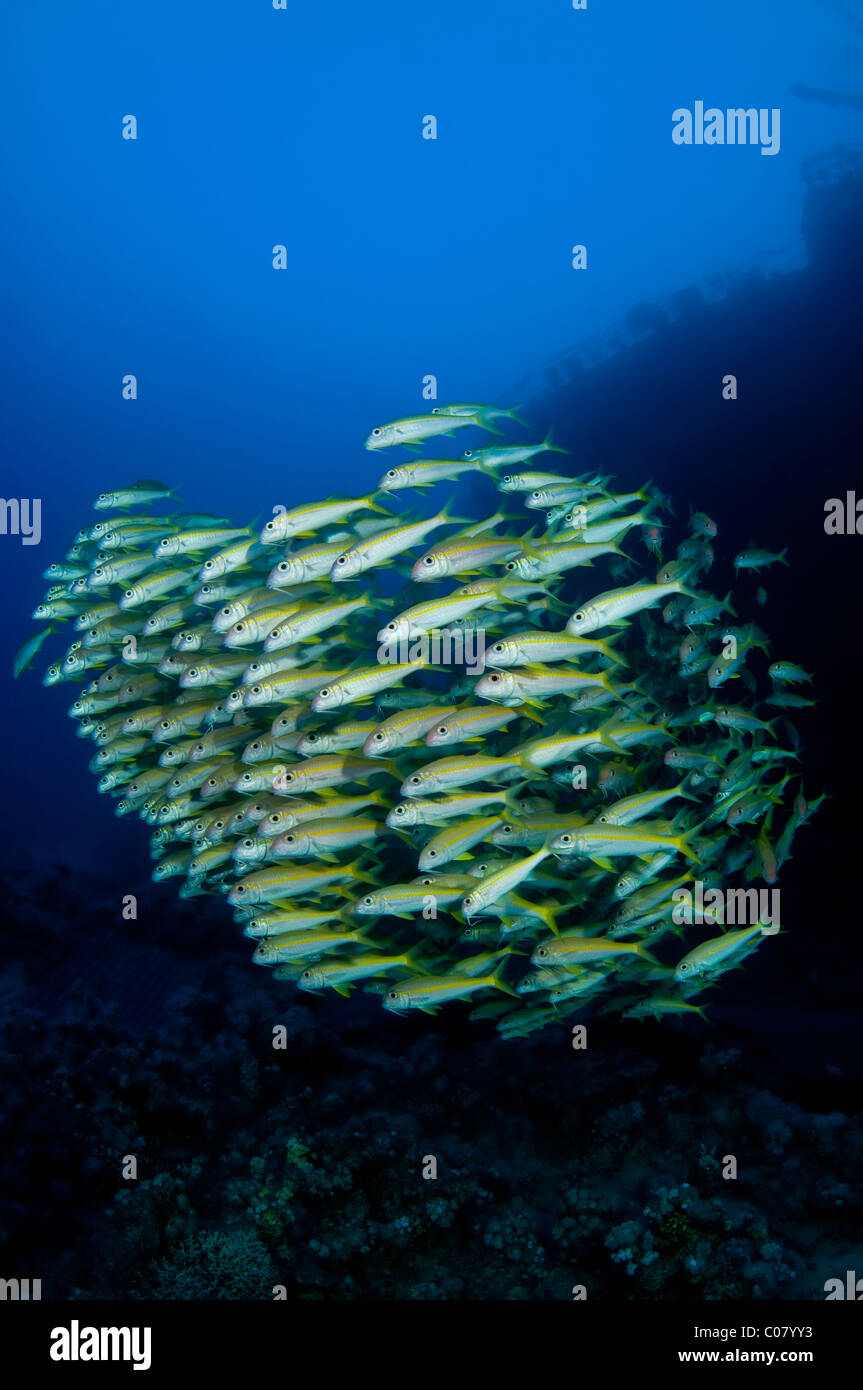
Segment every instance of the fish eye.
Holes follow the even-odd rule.
[[[245,630],[245,624],[239,621],[235,626],[235,631],[240,632]]]
[[[400,806],[395,806],[393,814],[396,816],[404,816],[405,812],[404,807]]]
[[[278,813],[273,813],[269,818],[271,824],[275,824],[279,823],[280,817]]]
[[[169,729],[170,725],[169,721],[161,721],[160,726],[163,729]]]
[[[538,500],[542,497],[540,491],[536,490],[536,491],[532,492],[531,497],[532,500]]]
[[[434,561],[434,556],[427,556],[423,558],[423,564],[427,566],[433,565]]]
[[[295,836],[292,834],[288,834],[284,837],[286,843],[293,843],[295,840]]]
[[[189,676],[196,677],[199,673],[197,667],[191,667],[187,673]]]
[[[127,598],[134,597],[134,589],[126,589],[124,596]]]
[[[372,896],[367,896],[362,899],[362,904],[366,906],[372,905],[373,901]]]
[[[244,847],[249,848],[254,845],[254,840],[251,838],[245,838],[242,843]]]
[[[501,826],[501,835],[512,835],[514,831],[513,827],[507,825]]]
[[[382,433],[380,428],[375,428],[372,432],[373,436],[378,436]]]
[[[540,959],[546,959],[549,953],[547,947],[541,947],[537,949],[537,954]]]
[[[302,975],[302,979],[311,979],[313,972],[310,970],[305,970]]]
[[[99,500],[106,500],[107,494],[101,493],[103,494],[99,494]]]
[[[256,694],[261,693],[261,689],[260,685],[255,685],[257,686],[252,687],[252,693]]]
[[[393,631],[393,632],[397,630],[397,623],[391,621],[386,627],[386,631]]]
[[[448,733],[448,726],[444,725],[438,727],[435,732],[439,735],[444,736]]]
[[[386,476],[389,478],[396,478],[396,470],[392,469],[387,471]]]
[[[572,840],[572,836],[566,833],[561,835],[561,843],[565,844],[569,844]]]
[[[393,1001],[397,1000],[398,996],[396,991],[389,991],[386,996],[388,1000]]]
[[[574,616],[574,622],[583,622],[585,615],[583,611],[578,611]]]
[[[214,829],[224,829],[225,822],[221,820],[214,822]]]
[[[467,459],[473,457],[473,450],[465,450],[463,457]]]
[[[500,682],[501,678],[500,674],[492,674],[489,678],[490,683],[496,683]]]
[[[344,555],[339,556],[336,562],[337,565],[344,566],[347,562],[347,554],[342,554]]]
[[[324,687],[319,691],[319,695],[325,697],[329,696],[330,692],[329,687]]]
[[[275,525],[274,521],[270,521],[266,523],[264,530],[270,530],[274,529]]]
[[[436,858],[438,853],[435,849],[431,849],[427,851],[427,858]]]
[[[381,732],[374,733],[374,739],[377,743],[385,740],[385,734]]]
[[[237,895],[244,894],[246,890],[243,884],[239,884],[241,885],[236,885],[234,890]]]
[[[204,567],[205,570],[211,570],[214,566],[214,562],[211,558],[205,562]]]
[[[463,901],[463,907],[469,907],[474,901],[474,895],[470,894],[465,897]]]
[[[208,786],[213,787],[217,785],[216,779],[212,777],[208,779],[207,784]]]
[[[491,651],[497,653],[501,653],[505,650],[503,642],[499,642],[494,644]]]
[[[419,785],[421,782],[421,777],[415,773],[410,779],[411,785]]]
[[[512,561],[508,561],[505,566],[506,570],[511,572],[515,571],[517,567],[516,562]]]
[[[284,572],[288,570],[289,566],[287,562],[281,562],[277,567],[279,571]]]

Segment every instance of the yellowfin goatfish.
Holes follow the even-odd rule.
[[[478,418],[472,415],[456,416],[439,414],[423,416],[407,417],[373,429],[365,440],[365,449],[370,450],[401,445],[415,450],[427,439],[442,435],[451,436],[455,429],[467,426],[481,426]]]
[[[151,479],[99,495],[96,512],[42,572],[48,588],[27,604],[40,627],[14,659],[19,675],[45,650],[45,685],[76,684],[65,704],[109,810],[147,825],[154,881],[174,883],[182,900],[223,897],[273,980],[343,994],[359,987],[396,1013],[482,997],[469,1016],[493,1020],[501,1037],[512,1040],[598,1012],[631,1018],[700,1014],[688,997],[740,962],[775,928],[759,923],[706,942],[674,914],[679,890],[746,891],[752,879],[775,883],[822,798],[800,791],[806,721],[819,716],[805,693],[813,679],[791,650],[767,668],[769,639],[752,620],[764,595],[717,596],[700,588],[722,559],[717,522],[699,512],[679,523],[655,486],[616,495],[609,477],[546,470],[528,460],[559,446],[504,440],[516,412],[462,402],[380,427],[366,440],[370,449],[429,445],[424,456],[358,476],[355,497],[289,493],[263,524],[170,509],[171,489]],[[430,442],[464,428],[491,431],[499,440],[445,460]],[[446,488],[446,504],[388,512],[388,496],[424,498],[432,483]],[[735,557],[738,572],[786,561],[786,554],[752,548]],[[477,521],[452,516],[458,479],[467,479]]]

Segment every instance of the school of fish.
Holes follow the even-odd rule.
[[[734,930],[719,916],[681,922],[683,892],[720,895],[745,885],[776,885],[799,829],[824,798],[807,803],[800,781],[800,740],[789,714],[810,705],[811,675],[789,659],[770,661],[766,635],[708,587],[718,526],[700,512],[670,553],[671,502],[650,484],[631,493],[613,493],[610,478],[548,470],[547,457],[566,453],[551,442],[501,444],[518,420],[516,412],[463,403],[372,429],[366,450],[406,449],[367,494],[276,508],[263,525],[235,526],[223,517],[179,513],[172,490],[150,479],[98,495],[95,519],[45,575],[52,585],[32,616],[46,624],[20,649],[14,674],[30,665],[47,637],[68,621],[78,635],[43,681],[84,685],[68,712],[94,750],[90,766],[120,816],[137,815],[152,828],[153,879],[177,878],[181,898],[223,893],[253,947],[253,960],[304,991],[377,992],[386,1010],[435,1012],[448,1001],[469,1001],[472,1018],[493,1018],[504,1037],[521,1036],[596,1006],[632,1017],[702,1014],[698,996],[780,927],[759,917]],[[456,518],[451,503],[425,516],[404,509],[405,493],[467,480],[486,519]],[[481,431],[482,443],[451,458],[422,453],[430,440]],[[734,557],[735,575],[787,563],[786,555],[753,548]]]

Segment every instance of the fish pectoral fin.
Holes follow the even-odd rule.
[[[591,856],[591,861],[593,863],[607,872],[615,872],[615,868],[612,862],[608,858],[595,856]]]
[[[440,1010],[440,1006],[436,1005],[430,1005],[428,1006],[419,1006],[421,1012],[435,1016]]]
[[[351,992],[354,987],[353,984],[346,984],[334,986],[335,992],[336,992],[343,997],[349,997]]]

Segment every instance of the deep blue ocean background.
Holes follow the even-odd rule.
[[[860,469],[863,18],[852,4],[794,0],[569,6],[568,0],[292,5],[157,2],[138,7],[49,1],[1,17],[0,374],[3,496],[42,498],[42,544],[0,535],[4,604],[3,1037],[0,1053],[0,1274],[43,1277],[46,1297],[269,1297],[273,1282],[312,1298],[565,1298],[581,1277],[599,1298],[821,1297],[825,1278],[862,1266],[860,1162],[859,623],[861,538],[824,536],[824,500],[863,486]],[[817,707],[801,719],[808,793],[832,796],[799,840],[782,892],[787,936],[716,991],[707,1028],[597,1021],[587,1057],[575,1059],[562,1032],[507,1044],[457,1011],[418,1023],[384,1016],[376,1000],[288,1000],[257,968],[224,906],[185,903],[150,882],[147,837],[138,821],[116,819],[86,768],[92,752],[66,718],[71,686],[43,689],[40,673],[67,635],[15,683],[10,666],[46,586],[41,571],[64,553],[100,491],[152,476],[179,488],[186,506],[247,520],[276,504],[372,489],[386,464],[361,448],[371,426],[430,408],[420,390],[431,372],[440,398],[512,404],[571,450],[573,471],[600,466],[628,490],[647,479],[718,520],[724,560],[751,541],[790,552],[791,570],[767,573],[763,622],[776,647],[816,672]],[[780,108],[781,152],[672,144],[671,111],[694,104]],[[739,1155],[740,1183],[716,1182],[717,1154]],[[425,1153],[442,1155],[437,1185],[416,1180]],[[139,1155],[139,1183],[119,1181],[120,1158]],[[290,1029],[287,1054],[269,1046],[274,1018]],[[122,894],[139,895],[139,921],[120,920]],[[573,244],[588,245],[588,270],[571,269]],[[739,400],[721,399],[725,373],[738,376]],[[138,400],[121,399],[124,374],[138,377]],[[425,115],[438,117],[438,140],[420,138]],[[272,247],[284,243],[289,269],[272,270]],[[120,138],[126,115],[138,118],[137,141]]]

